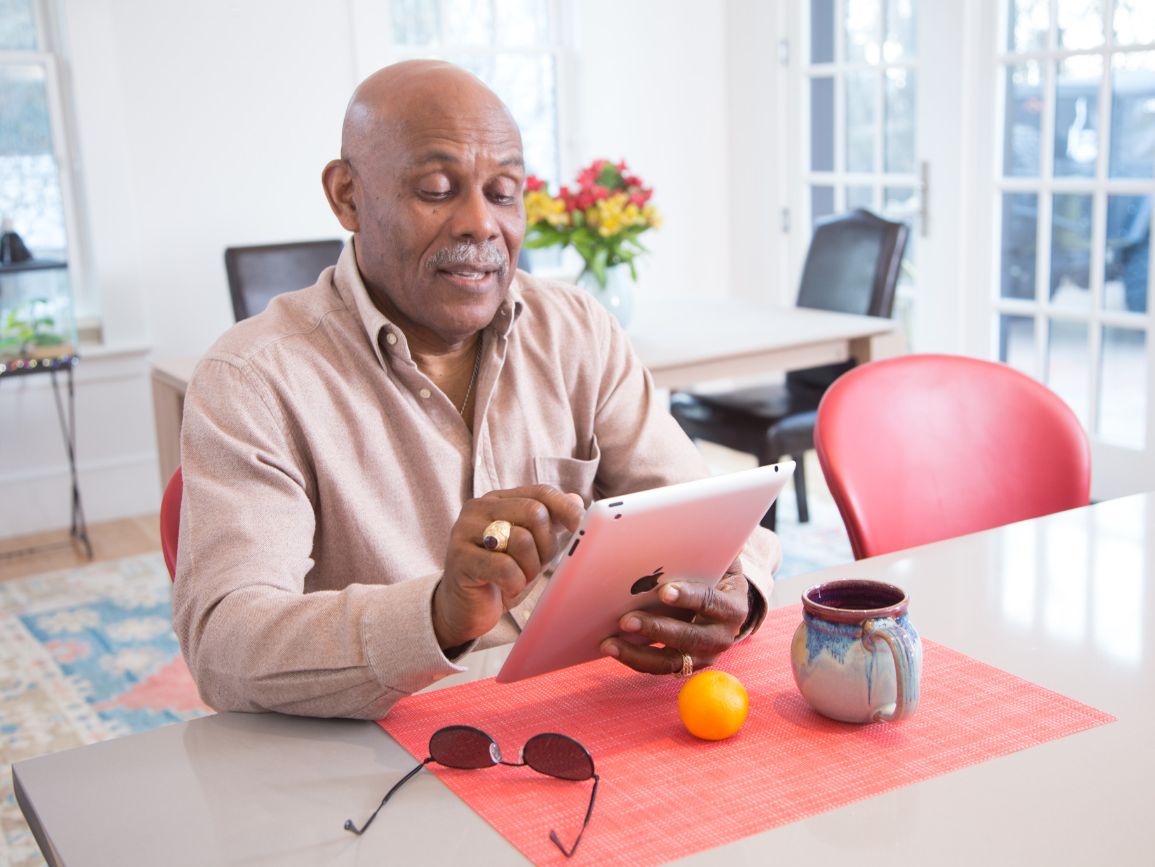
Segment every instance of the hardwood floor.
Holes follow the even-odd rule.
[[[121,558],[160,550],[159,518],[157,513],[128,518],[88,525],[88,533],[93,549],[93,560],[86,559],[82,546],[76,543],[69,544],[68,528],[28,535],[0,539],[0,581],[60,569],[79,567],[94,562]],[[6,555],[41,545],[52,545],[51,549],[34,553],[21,553],[11,557]]]

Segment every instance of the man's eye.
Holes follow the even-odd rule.
[[[503,183],[494,186],[490,188],[487,194],[491,201],[497,204],[506,205],[516,203],[518,196],[518,189],[517,185]]]
[[[441,172],[431,172],[416,180],[415,186],[420,197],[430,200],[439,200],[447,198],[453,191],[454,185],[450,179]]]

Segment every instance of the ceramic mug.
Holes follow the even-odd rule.
[[[803,619],[795,631],[791,648],[792,666],[796,685],[807,702],[818,712],[835,720],[866,724],[877,720],[896,721],[911,716],[918,706],[922,653],[921,640],[907,614],[909,601],[906,592],[897,586],[870,580],[837,580],[812,587],[802,595]]]

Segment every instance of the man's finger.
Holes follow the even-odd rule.
[[[640,636],[650,643],[660,643],[668,647],[675,647],[691,653],[704,652],[718,653],[732,644],[732,630],[723,622],[708,622],[696,623],[644,612],[630,612],[621,618],[619,625],[624,634]]]
[[[701,619],[728,622],[744,620],[747,608],[745,582],[730,578],[724,589],[701,582],[689,581],[669,582],[661,587],[658,594],[661,601],[671,606],[691,611]]]
[[[475,549],[463,553],[456,563],[458,573],[457,584],[478,586],[484,584],[490,584],[496,587],[504,597],[514,597],[523,591],[526,585],[538,572],[527,576],[518,561],[507,554],[498,554],[474,545]]]
[[[564,492],[550,485],[536,485],[511,489],[493,491],[484,496],[503,500],[516,499],[537,501],[546,507],[551,521],[560,525],[571,531],[576,530],[585,508],[582,498],[577,494]]]
[[[617,639],[610,638],[603,642],[601,649],[604,655],[614,657],[633,670],[646,674],[663,675],[673,674],[682,670],[683,662],[682,651],[671,647],[658,648],[633,644]],[[711,664],[705,661],[699,662],[697,655],[691,655],[696,667]]]

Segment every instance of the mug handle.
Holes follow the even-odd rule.
[[[915,712],[919,702],[919,679],[915,667],[915,646],[910,632],[899,626],[893,618],[880,618],[866,621],[863,627],[863,643],[868,650],[873,650],[876,641],[881,638],[890,648],[896,669],[896,702],[894,711],[888,715],[880,711],[874,718],[894,722],[910,716]]]

